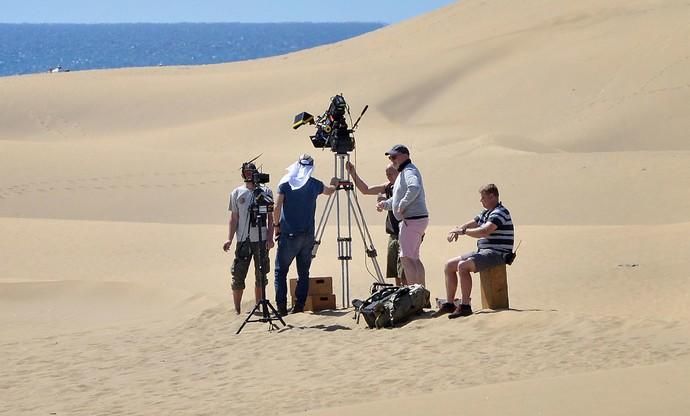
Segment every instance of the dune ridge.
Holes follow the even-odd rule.
[[[690,186],[690,47],[690,4],[683,0],[615,0],[553,1],[463,0],[434,12],[347,41],[279,57],[222,65],[89,71],[0,78],[0,355],[0,414],[146,415],[155,414],[254,415],[259,407],[270,414],[344,414],[366,410],[400,414],[466,413],[647,415],[651,413],[685,414],[690,348],[689,314]],[[513,216],[522,245],[509,274],[510,311],[482,311],[477,278],[472,303],[478,314],[462,320],[431,319],[428,312],[397,329],[373,331],[353,321],[351,309],[287,316],[287,327],[269,334],[265,324],[248,325],[240,336],[234,334],[245,316],[233,314],[229,291],[230,256],[220,249],[227,235],[228,195],[239,184],[241,163],[256,156],[274,185],[300,152],[315,155],[317,177],[327,181],[333,173],[333,153],[311,148],[308,128],[290,130],[294,113],[325,111],[330,96],[343,92],[355,117],[368,104],[351,158],[369,184],[384,183],[385,152],[395,143],[406,143],[423,175],[432,222],[422,247],[431,297],[444,297],[444,261],[474,248],[475,240],[446,243],[446,230],[479,212],[478,187],[493,181]],[[314,276],[332,275],[339,305],[341,297],[333,217],[311,271]],[[366,297],[372,280],[364,264],[362,245],[356,238],[351,266],[351,297]],[[358,196],[380,257],[387,237],[372,197]],[[244,313],[252,307],[252,276],[243,300]]]

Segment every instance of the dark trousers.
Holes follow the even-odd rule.
[[[276,303],[278,306],[287,305],[287,275],[292,261],[296,259],[298,278],[295,296],[296,298],[295,303],[303,306],[306,300],[309,286],[309,271],[312,260],[312,249],[314,245],[314,237],[313,233],[289,234],[283,233],[279,237],[274,269],[275,273],[275,281]]]

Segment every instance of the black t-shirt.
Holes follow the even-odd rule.
[[[395,217],[392,210],[387,212],[386,223],[386,233],[393,235],[397,237],[399,233],[399,221]],[[393,184],[389,184],[385,188],[385,194],[387,198],[391,198],[393,193]]]

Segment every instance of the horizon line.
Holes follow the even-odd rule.
[[[133,22],[128,22],[43,22],[0,22],[0,25],[111,25],[134,24],[159,24],[163,25],[184,24],[376,24],[386,26],[391,24],[390,22],[372,21],[285,21],[263,22],[251,22],[229,21],[208,21],[204,22],[200,21],[153,22],[139,21],[141,22]]]

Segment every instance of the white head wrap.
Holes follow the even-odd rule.
[[[314,160],[309,154],[301,154],[297,161],[287,168],[286,167],[287,173],[280,179],[279,186],[287,181],[293,190],[299,189],[305,185],[311,176],[314,168]]]

